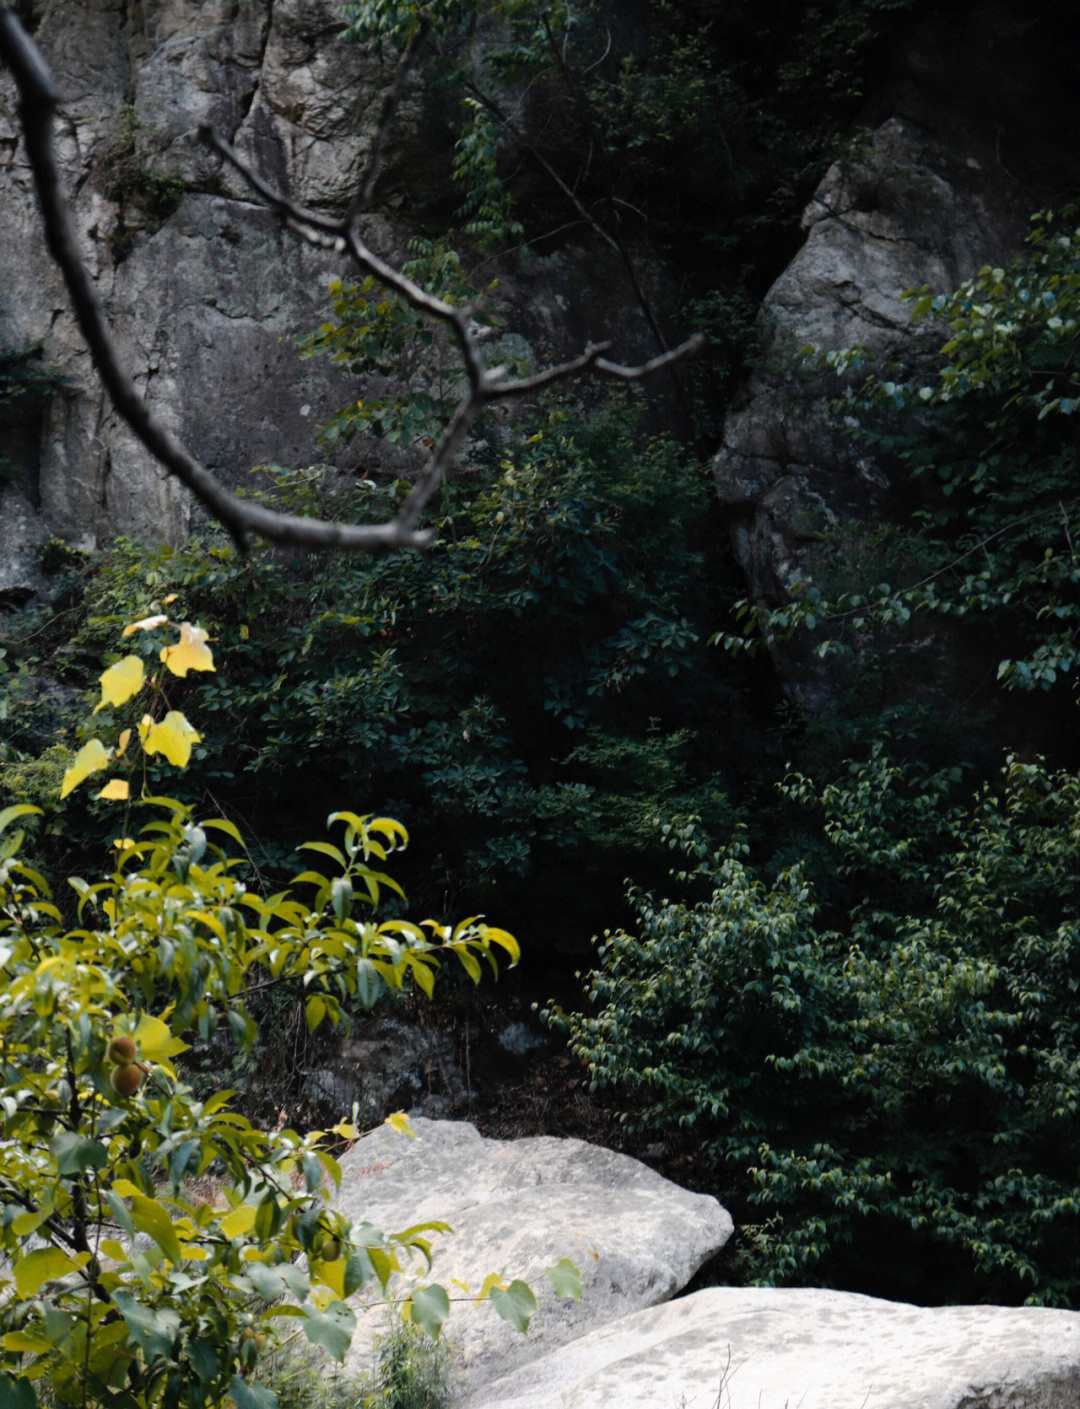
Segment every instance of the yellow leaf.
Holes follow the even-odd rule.
[[[399,1111],[391,1114],[387,1117],[384,1123],[390,1126],[395,1130],[405,1134],[414,1139],[418,1138],[415,1132],[412,1128],[407,1115],[403,1112]]]
[[[160,625],[167,623],[168,617],[164,615],[158,614],[146,618],[126,626],[122,634],[125,639],[136,631],[153,629]]]
[[[14,1279],[17,1294],[21,1297],[32,1297],[45,1281],[58,1279],[83,1266],[91,1259],[87,1251],[72,1257],[52,1247],[33,1251],[16,1261],[14,1268]]]
[[[211,652],[207,646],[208,634],[204,629],[185,622],[179,626],[180,634],[180,641],[174,645],[161,649],[160,659],[173,674],[182,677],[186,676],[188,670],[211,671],[215,669]]]
[[[129,783],[125,780],[119,779],[111,779],[97,795],[98,799],[111,800],[128,800],[130,795]]]
[[[106,767],[110,758],[102,742],[95,738],[91,740],[80,749],[71,765],[65,772],[60,793],[61,798],[66,797],[72,790],[93,773]]]
[[[160,723],[140,726],[144,751],[149,755],[161,753],[176,767],[185,768],[190,758],[192,746],[202,738],[180,711],[169,711]]]
[[[171,593],[163,599],[163,605],[168,605],[177,600],[179,594],[175,593]]]
[[[134,1034],[142,1059],[154,1063],[165,1062],[169,1058],[187,1050],[189,1046],[180,1039],[173,1036],[167,1024],[158,1018],[144,1012],[137,1025]]]
[[[43,1337],[21,1331],[4,1333],[1,1342],[5,1350],[17,1353],[38,1353],[49,1352],[54,1349],[52,1342]]]
[[[110,704],[115,705],[123,704],[141,689],[145,680],[143,664],[140,657],[129,655],[106,670],[100,677],[102,699],[92,712],[96,713]]]
[[[242,640],[248,640],[250,635],[248,624],[241,624],[240,629],[240,636]]]
[[[227,1238],[232,1239],[249,1231],[254,1225],[256,1213],[255,1206],[247,1204],[241,1204],[221,1219],[220,1224],[221,1229]]]

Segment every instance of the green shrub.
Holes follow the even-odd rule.
[[[155,613],[125,629],[130,651],[101,675],[95,733],[70,760],[61,783],[62,796],[109,772],[97,798],[119,810],[111,867],[101,881],[69,880],[78,902],[74,925],[66,923],[43,877],[22,859],[23,833],[13,825],[40,811],[26,802],[0,809],[0,1241],[9,1275],[0,1291],[0,1394],[6,1404],[33,1409],[41,1386],[49,1403],[134,1409],[208,1409],[230,1398],[238,1409],[275,1409],[275,1395],[248,1382],[286,1323],[338,1361],[344,1358],[356,1319],[347,1298],[369,1285],[383,1294],[406,1260],[419,1254],[430,1265],[430,1222],[385,1235],[364,1222],[354,1227],[330,1206],[326,1188],[341,1178],[325,1134],[254,1123],[234,1108],[232,1089],[197,1096],[176,1064],[193,1042],[223,1037],[244,1053],[258,1038],[250,1002],[259,993],[288,990],[301,998],[308,1030],[346,1022],[348,1007],[369,1008],[389,993],[412,987],[430,997],[442,962],[454,956],[472,982],[500,948],[516,960],[516,941],[474,917],[456,926],[371,918],[384,892],[401,890],[383,866],[408,840],[403,826],[389,819],[333,814],[336,840],[305,843],[317,862],[270,896],[242,878],[249,869],[236,825],[218,816],[199,821],[184,804],[146,790],[148,762],[161,754],[177,769],[185,767],[200,736],[169,694],[173,679],[215,669],[205,630]],[[489,1276],[479,1297],[523,1331],[536,1303],[526,1284]],[[399,1309],[433,1338],[451,1308],[443,1287],[413,1287]],[[565,1263],[548,1271],[561,1294],[580,1296],[580,1280]],[[354,1140],[356,1127],[341,1122],[332,1134]]]
[[[364,1401],[365,1409],[427,1409],[450,1409],[457,1372],[453,1351],[445,1336],[435,1340],[414,1324],[391,1313],[387,1329],[376,1338],[374,1350],[375,1366],[371,1389]]]
[[[530,947],[578,948],[622,900],[621,877],[664,874],[651,820],[657,808],[702,814],[719,831],[736,815],[728,779],[754,763],[741,741],[748,716],[728,660],[703,644],[724,594],[713,578],[712,544],[703,529],[709,489],[701,467],[668,442],[642,443],[634,407],[620,398],[592,418],[572,401],[551,400],[530,424],[476,450],[485,478],[466,476],[444,497],[439,542],[428,554],[410,558],[290,558],[262,549],[242,559],[220,541],[194,538],[177,550],[120,540],[87,580],[77,622],[41,623],[25,644],[9,635],[11,653],[78,681],[113,658],[117,627],[171,592],[212,632],[218,671],[199,685],[204,720],[191,774],[167,784],[152,761],[147,781],[195,806],[222,808],[241,822],[260,872],[282,878],[289,851],[322,821],[311,800],[338,790],[341,778],[403,819],[427,864],[402,873],[417,906],[436,908],[451,894],[471,910],[530,913]],[[294,511],[349,512],[353,503],[393,503],[391,488],[337,481],[325,467],[298,475],[276,472],[276,490]],[[43,859],[55,873],[77,862],[64,847],[108,837],[108,817],[73,796]],[[33,752],[30,706],[13,714],[6,727],[20,753]],[[572,911],[561,877],[578,874]],[[150,662],[156,648],[149,636],[134,647]],[[82,743],[74,714],[67,740]],[[181,707],[188,685],[172,687]]]
[[[794,774],[785,787],[791,801],[818,811],[842,888],[823,913],[799,866],[786,870],[768,887],[749,870],[739,845],[708,857],[692,830],[671,835],[697,848],[693,881],[710,886],[708,899],[681,902],[635,893],[636,929],[605,934],[587,988],[592,1008],[583,1015],[546,1014],[569,1032],[571,1048],[588,1063],[594,1088],[625,1084],[638,1095],[643,1126],[688,1126],[701,1142],[701,1177],[717,1190],[741,1183],[757,1223],[779,1214],[783,1222],[758,1233],[755,1279],[766,1283],[823,1283],[917,1300],[1023,1301],[1080,1307],[1080,1198],[1076,1186],[1080,1130],[1080,777],[1011,761],[1000,786],[964,801],[960,771],[899,766],[877,747],[836,783],[820,789]]]

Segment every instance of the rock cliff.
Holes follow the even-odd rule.
[[[802,356],[809,346],[824,352],[861,345],[872,361],[933,351],[924,334],[915,328],[902,292],[927,285],[935,292],[949,292],[985,264],[1007,262],[1021,244],[1028,197],[977,144],[958,149],[915,124],[891,118],[829,170],[802,217],[807,241],[763,301],[765,348],[762,364],[727,417],[715,468],[718,497],[727,510],[733,549],[756,601],[775,606],[787,598],[795,573],[804,570],[805,551],[829,525],[886,520],[897,511],[897,486],[829,408],[838,386]],[[805,704],[820,706],[829,695],[828,676],[805,642],[773,646],[774,659],[788,687]]]
[[[210,123],[269,180],[302,205],[342,214],[370,155],[380,106],[394,67],[358,45],[336,42],[344,23],[336,0],[255,0],[239,8],[224,1],[45,0],[34,8],[34,36],[63,94],[58,147],[84,256],[99,288],[123,358],[152,409],[210,470],[232,486],[244,483],[252,466],[269,463],[300,467],[326,459],[316,428],[357,391],[327,359],[300,360],[294,339],[325,319],[327,279],[348,272],[337,257],[295,239],[197,139],[198,124]],[[4,589],[24,596],[40,585],[33,566],[34,545],[53,534],[92,547],[122,532],[178,542],[190,529],[190,503],[113,413],[89,364],[57,270],[44,249],[30,174],[20,140],[14,83],[5,70],[0,77],[0,347],[43,346],[45,361],[69,379],[64,392],[49,399],[39,431],[13,448],[20,475],[5,495]],[[526,358],[566,355],[621,322],[626,332],[619,353],[654,352],[602,259],[592,258],[589,278],[600,290],[577,314],[584,277],[567,251],[500,270],[498,306],[508,326],[520,333],[509,354]],[[400,264],[426,213],[448,202],[452,132],[438,89],[420,74],[409,81],[379,168],[375,213],[362,221],[365,238],[378,253]],[[334,468],[351,474],[371,452],[358,444],[334,450]]]
[[[861,345],[871,360],[933,356],[934,337],[914,325],[902,292],[928,285],[933,292],[950,292],[984,265],[1004,265],[1020,250],[1029,214],[1068,183],[1076,116],[1052,100],[1075,84],[1075,54],[1061,39],[1060,13],[1046,5],[1024,25],[1004,4],[972,4],[921,12],[886,56],[849,149],[828,171],[803,214],[804,244],[768,292],[759,315],[764,347],[757,369],[728,409],[715,466],[717,490],[751,598],[770,607],[786,601],[796,573],[807,573],[807,551],[826,529],[845,525],[849,554],[860,539],[860,525],[896,522],[904,518],[904,485],[828,412],[839,385],[800,354],[809,346],[824,352]],[[832,679],[805,639],[771,645],[774,662],[786,689],[806,706],[821,709],[831,699]]]

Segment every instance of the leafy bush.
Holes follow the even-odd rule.
[[[98,797],[126,807],[109,874],[101,882],[69,881],[78,899],[76,923],[67,925],[42,876],[20,858],[24,834],[11,831],[0,846],[0,1208],[0,1240],[10,1271],[0,1285],[0,1388],[7,1403],[32,1409],[39,1386],[52,1403],[201,1409],[230,1397],[238,1409],[274,1409],[275,1394],[250,1382],[261,1355],[294,1321],[308,1341],[342,1360],[355,1322],[346,1298],[372,1283],[382,1296],[404,1260],[418,1253],[431,1265],[427,1235],[446,1226],[429,1223],[386,1235],[365,1223],[354,1228],[326,1202],[324,1185],[341,1177],[324,1133],[258,1127],[232,1107],[232,1090],[198,1098],[175,1064],[193,1041],[210,1042],[220,1029],[238,1050],[250,1050],[257,1036],[249,1000],[259,992],[289,988],[302,995],[308,1029],[346,1021],[346,1006],[370,1007],[388,992],[411,986],[430,996],[442,958],[454,956],[474,982],[498,948],[517,958],[514,938],[473,918],[455,927],[366,918],[386,889],[400,889],[381,864],[408,839],[399,822],[340,813],[329,820],[345,828],[339,844],[311,841],[306,849],[332,862],[331,875],[308,868],[271,897],[244,883],[248,862],[217,843],[241,840],[235,825],[219,817],[197,822],[189,807],[132,786],[155,753],[182,769],[199,734],[167,697],[163,677],[214,669],[204,630],[183,622],[179,637],[153,650],[163,669],[147,679],[141,654],[129,653],[100,677],[100,732],[69,762],[61,789],[69,794],[106,767],[115,772]],[[497,1312],[523,1330],[536,1303],[526,1285],[489,1276],[482,1290]],[[434,1336],[450,1308],[443,1287],[418,1286],[400,1302],[400,1314]],[[158,612],[128,628],[143,643],[174,627]],[[18,803],[0,811],[0,834],[39,809]],[[551,1272],[558,1288],[581,1295],[562,1265]],[[111,741],[123,710],[134,711],[135,726]],[[157,815],[132,837],[134,807]],[[331,1132],[340,1140],[356,1137],[344,1122]]]
[[[410,1322],[391,1314],[387,1328],[375,1340],[375,1369],[372,1388],[364,1400],[364,1409],[450,1409],[456,1372],[453,1353],[445,1337],[435,1340],[426,1335]]]
[[[641,443],[633,407],[619,399],[591,418],[572,402],[552,400],[529,425],[474,449],[478,469],[447,492],[437,547],[422,557],[286,559],[267,550],[239,559],[226,544],[194,538],[175,551],[118,541],[85,583],[78,622],[42,623],[22,647],[11,632],[11,648],[75,680],[112,659],[116,630],[153,598],[178,593],[188,614],[204,621],[214,638],[218,672],[200,681],[204,720],[191,777],[167,784],[151,759],[147,786],[174,789],[187,804],[223,809],[242,822],[260,872],[282,878],[289,851],[323,820],[313,801],[347,783],[402,819],[428,863],[402,875],[418,905],[442,908],[448,895],[471,910],[527,908],[531,947],[579,947],[621,898],[621,877],[662,875],[664,861],[650,821],[657,808],[698,812],[719,829],[734,817],[727,778],[753,766],[753,751],[741,744],[748,716],[728,662],[703,644],[723,600],[705,524],[709,489],[701,467],[668,442]],[[391,503],[393,490],[363,482],[344,487],[325,468],[297,476],[277,471],[278,492],[293,511],[348,511],[349,495]],[[90,836],[109,840],[109,819],[73,796],[64,801],[63,837],[43,839],[43,857],[56,872],[75,863],[64,849]],[[17,754],[35,753],[30,703],[5,725]],[[149,674],[161,642],[149,631],[134,644]],[[571,910],[562,878],[571,868],[579,877]],[[177,680],[172,687],[179,709],[189,686]],[[13,756],[0,780],[28,764]],[[713,743],[716,720],[725,720],[725,736]]]
[[[662,900],[636,891],[637,927],[605,934],[587,987],[592,1009],[582,1016],[548,1011],[589,1067],[594,1088],[624,1084],[639,1095],[641,1124],[655,1129],[677,1123],[694,1130],[714,1190],[740,1183],[762,1219],[781,1218],[758,1236],[757,1281],[838,1285],[917,1300],[1027,1301],[1080,1307],[1080,1202],[1075,1183],[1080,1144],[1080,777],[1011,760],[998,791],[985,788],[964,802],[960,771],[900,766],[879,746],[838,781],[822,789],[793,773],[785,786],[790,801],[817,810],[844,889],[824,912],[798,865],[781,873],[770,887],[754,876],[739,845],[710,857],[694,829],[671,829],[671,840],[690,846],[698,861],[689,878],[712,889],[704,900]]]

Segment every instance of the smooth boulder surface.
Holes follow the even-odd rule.
[[[811,1289],[711,1288],[608,1324],[516,1373],[486,1385],[463,1398],[459,1409],[732,1409],[1076,1409],[1080,1403],[1080,1314],[1047,1308],[955,1307],[922,1308],[848,1293]]]
[[[539,1137],[508,1141],[483,1138],[470,1123],[414,1118],[415,1140],[385,1125],[362,1139],[342,1158],[342,1185],[335,1202],[344,1213],[390,1231],[437,1218],[450,1224],[454,1233],[433,1237],[434,1265],[429,1273],[421,1261],[409,1271],[413,1284],[441,1283],[453,1297],[463,1296],[460,1281],[477,1291],[488,1272],[528,1281],[540,1305],[527,1336],[502,1321],[488,1304],[455,1303],[447,1330],[462,1354],[465,1392],[518,1369],[548,1352],[630,1313],[672,1298],[725,1243],[733,1230],[730,1217],[714,1198],[686,1191],[630,1157],[574,1139]],[[556,1298],[541,1269],[569,1257],[583,1274],[584,1294],[581,1303]],[[349,1360],[363,1366],[372,1335],[384,1327],[383,1314],[376,1304],[365,1317],[356,1298],[359,1325]]]

